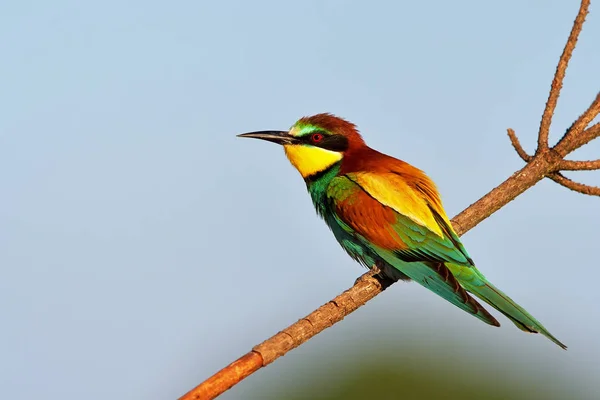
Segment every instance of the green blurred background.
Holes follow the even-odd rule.
[[[313,349],[294,351],[276,361],[227,393],[223,398],[240,399],[332,399],[424,399],[500,400],[509,399],[583,399],[588,400],[600,398],[600,392],[591,386],[583,371],[565,369],[560,364],[552,365],[551,355],[560,356],[563,350],[548,345],[549,357],[527,357],[527,351],[519,352],[514,349],[483,345],[484,340],[480,342],[443,340],[442,332],[424,335],[409,327],[387,326],[382,329],[391,329],[388,333],[375,333],[362,341],[354,335],[350,338],[338,338],[343,343],[323,350],[321,346],[335,339],[335,335],[342,335],[345,329],[334,329],[321,335],[330,337],[319,338],[303,345]],[[389,336],[395,330],[398,340]],[[508,323],[505,329],[514,329]],[[528,335],[536,339],[545,340],[540,337]]]

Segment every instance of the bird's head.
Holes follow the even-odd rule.
[[[237,136],[261,139],[283,145],[286,155],[293,166],[299,171],[304,179],[326,170],[338,163],[351,151],[366,146],[355,125],[343,119],[330,114],[318,114],[313,116],[300,118],[288,131],[261,131],[242,134]]]

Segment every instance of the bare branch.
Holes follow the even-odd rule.
[[[213,399],[259,369],[263,366],[263,360],[260,354],[251,351],[237,360],[230,364],[189,392],[180,398],[183,400],[196,400]]]
[[[582,0],[579,11],[575,20],[571,31],[564,49],[559,60],[555,74],[551,85],[551,89],[541,121],[539,130],[538,141],[538,147],[536,153],[543,151],[548,148],[548,140],[550,127],[552,119],[557,103],[568,64],[577,43],[578,37],[582,29],[583,24],[588,13],[588,9],[590,4],[590,0]]]
[[[515,132],[512,128],[508,128],[507,131],[512,144],[517,153],[523,161],[528,162],[530,161],[532,157],[528,155],[521,145],[519,140]]]
[[[600,158],[599,160],[587,161],[577,161],[563,160],[559,163],[558,170],[595,170],[600,169]]]
[[[573,124],[555,147],[549,150],[548,143],[549,129],[567,67],[587,14],[590,0],[582,0],[580,8],[569,37],[558,64],[540,126],[538,138],[538,147],[534,156],[529,156],[522,147],[513,129],[508,129],[508,134],[512,144],[519,155],[527,164],[501,184],[456,216],[451,222],[457,233],[462,235],[541,180],[546,176],[569,189],[588,195],[600,196],[600,188],[575,182],[560,174],[559,169],[572,170],[597,169],[599,161],[564,161],[564,156],[592,140],[600,135],[600,122],[585,130],[585,128],[600,111],[600,93],[588,109]],[[259,369],[275,360],[337,322],[366,303],[392,283],[371,271],[365,274],[357,280],[354,286],[308,315],[254,348],[249,352],[211,377],[183,396],[180,400],[189,400],[212,399],[225,391]]]
[[[600,196],[600,187],[588,185],[576,182],[566,177],[557,171],[556,173],[551,174],[547,176],[557,183],[567,188],[580,193],[588,195],[596,196]]]

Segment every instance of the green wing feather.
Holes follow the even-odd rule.
[[[460,265],[472,265],[471,258],[463,247],[457,247],[454,240],[446,236],[441,237],[434,233],[426,227],[416,223],[404,215],[398,214],[396,224],[392,225],[394,230],[402,241],[409,249],[399,250],[395,252],[398,257],[407,262],[416,261],[447,262],[456,263]]]

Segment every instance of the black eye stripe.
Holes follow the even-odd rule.
[[[319,131],[314,131],[310,134],[302,138],[302,142],[318,147],[323,148],[328,150],[341,152],[347,150],[349,145],[348,140],[345,136],[341,135],[331,135],[325,132]],[[313,142],[312,138],[314,134],[320,134],[324,137],[317,143]]]
[[[319,147],[321,147],[329,150],[336,151],[340,152],[348,150],[348,139],[341,135],[335,135],[333,136],[327,136],[319,143]]]

